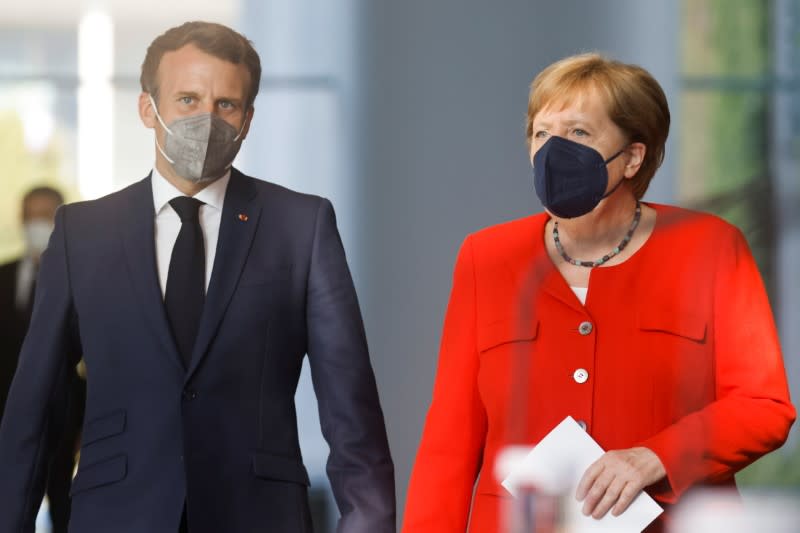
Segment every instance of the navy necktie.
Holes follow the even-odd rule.
[[[168,272],[165,303],[168,318],[175,341],[184,362],[184,366],[188,369],[194,344],[197,334],[205,297],[205,255],[203,235],[199,220],[199,209],[203,202],[190,197],[176,197],[169,202],[181,219],[181,228],[172,251]]]

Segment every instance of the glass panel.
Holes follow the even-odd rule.
[[[20,220],[20,205],[22,196],[31,187],[42,184],[52,185],[62,190],[69,199],[76,199],[76,162],[74,157],[76,145],[76,112],[75,73],[77,65],[77,54],[74,30],[7,29],[0,32],[0,132],[0,156],[4,162],[4,169],[0,181],[4,194],[0,195],[0,263],[11,259],[22,251]]]
[[[715,76],[760,77],[769,73],[769,34],[767,30],[770,13],[770,2],[766,0],[684,0],[682,14],[684,31],[682,53],[684,74],[691,76]]]
[[[772,288],[774,273],[774,221],[771,216],[772,187],[768,164],[768,118],[770,99],[767,74],[771,69],[768,35],[769,19],[768,1],[729,0],[684,1],[684,47],[683,52],[684,88],[680,107],[682,129],[680,137],[682,158],[679,175],[679,197],[685,204],[716,213],[741,228],[747,235],[768,287]]]
[[[793,109],[789,93],[797,90],[797,72],[780,66],[800,56],[800,19],[800,0],[683,0],[682,26],[684,30],[682,55],[683,87],[680,103],[681,117],[679,139],[681,150],[679,196],[683,203],[718,214],[742,229],[752,248],[769,292],[778,323],[782,323],[782,317],[797,316],[799,301],[787,302],[781,298],[786,291],[786,276],[782,276],[784,257],[792,245],[787,238],[795,228],[785,215],[786,193],[799,188],[787,186],[787,168],[794,166],[791,181],[798,183],[797,158],[791,155],[797,129],[791,126]],[[794,437],[789,446],[758,461],[736,476],[743,485],[800,486],[800,449]],[[790,385],[797,391],[797,367],[789,356],[786,361]],[[785,354],[795,353],[797,344],[788,339],[792,334],[783,328],[782,339]],[[796,264],[795,275],[790,284],[796,284]]]
[[[52,83],[40,81],[13,83],[0,83],[0,130],[3,134],[0,138],[0,157],[5,162],[2,179],[2,186],[4,194],[0,195],[0,263],[10,260],[22,251],[20,219],[20,203],[25,192],[32,187],[45,184],[54,186],[62,191],[68,199],[77,199],[75,149],[75,131],[74,110],[76,103],[75,91],[59,89]]]

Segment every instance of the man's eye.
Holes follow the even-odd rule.
[[[180,98],[180,102],[185,104],[189,104],[193,101],[192,97],[186,96],[184,96]]]

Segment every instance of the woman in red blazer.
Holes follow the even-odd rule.
[[[548,67],[534,80],[529,97],[527,131],[537,193],[547,212],[485,229],[467,237],[459,253],[445,321],[433,397],[410,482],[403,531],[409,533],[493,532],[499,529],[501,509],[510,496],[495,475],[496,456],[508,444],[534,445],[569,414],[608,452],[585,472],[575,494],[587,515],[620,514],[643,489],[667,508],[695,485],[735,487],[734,473],[784,443],[794,417],[772,313],[756,266],[741,231],[714,216],[640,201],[662,160],[670,119],[664,91],[647,71],[587,53],[565,59]],[[662,531],[664,515],[646,530]]]

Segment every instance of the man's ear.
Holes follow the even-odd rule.
[[[142,122],[146,127],[151,129],[155,128],[157,120],[150,96],[150,93],[146,92],[142,92],[139,97],[138,106],[139,115]]]
[[[249,131],[254,113],[254,107],[250,106],[245,115],[245,121],[244,128],[241,135],[241,139],[244,140],[246,137]]]
[[[646,152],[646,145],[640,142],[636,142],[629,145],[625,150],[626,163],[624,169],[624,177],[629,179],[634,177],[638,172],[642,164],[643,164]]]

